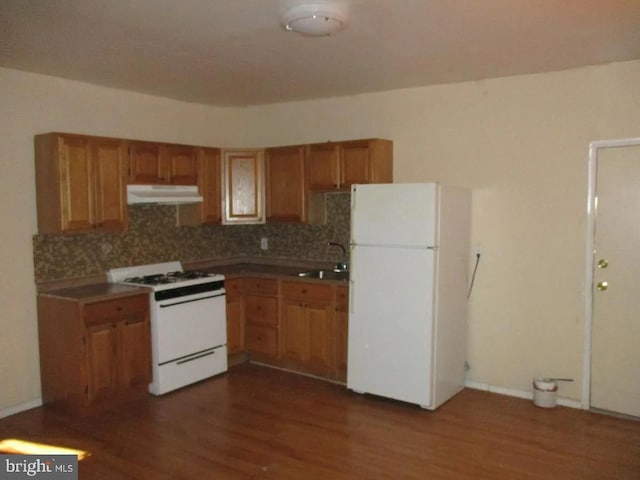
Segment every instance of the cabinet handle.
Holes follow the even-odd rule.
[[[302,294],[306,294],[307,292],[306,288],[305,290],[304,288],[302,291]]]

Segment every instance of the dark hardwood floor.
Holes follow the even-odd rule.
[[[43,407],[0,419],[0,439],[13,438],[86,450],[92,453],[79,464],[79,479],[254,479],[537,479],[640,479],[640,423],[567,408],[539,409],[529,401],[466,389],[435,412],[404,404],[349,392],[342,386],[247,363],[233,368],[226,374],[161,397],[149,397],[112,412],[85,419],[72,419]]]

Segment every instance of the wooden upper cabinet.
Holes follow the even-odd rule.
[[[65,134],[53,133],[35,136],[37,205],[38,209],[38,233],[77,233],[91,231],[116,232],[123,231],[127,225],[126,190],[125,176],[126,152],[123,140]]]
[[[323,144],[313,144],[308,147],[308,168],[309,190],[316,191],[349,190],[352,184],[380,183],[391,183],[393,179],[392,169],[393,165],[392,141],[380,139],[368,139],[340,142],[331,142]]]
[[[198,180],[198,151],[197,147],[178,145],[167,145],[161,150],[162,154],[161,160],[165,163],[164,167],[167,173],[165,173],[168,183],[178,185],[196,185]]]
[[[161,145],[157,143],[136,141],[129,144],[129,176],[128,183],[133,184],[157,184],[168,183],[164,176],[161,166]]]
[[[152,142],[132,141],[129,145],[129,175],[128,184],[152,184],[196,185],[197,181],[198,160],[196,147],[180,145],[168,145]]]
[[[221,222],[222,210],[222,201],[221,178],[222,171],[221,162],[221,153],[219,149],[211,148],[202,148],[199,153],[198,180],[199,189],[200,193],[203,197],[203,202],[199,206],[201,213],[201,223],[206,224],[217,224]]]
[[[265,156],[266,166],[265,179],[266,201],[266,222],[287,222],[302,223],[306,221],[304,168],[305,162],[305,148],[301,146],[267,148]]]
[[[94,173],[90,139],[75,137],[58,137],[58,144],[60,180],[61,207],[62,219],[64,223],[63,230],[68,231],[75,231],[92,230],[96,224],[94,202]]]
[[[265,223],[264,204],[264,150],[248,149],[246,150],[223,150],[223,177],[224,199],[222,224]]]
[[[222,194],[221,183],[222,169],[221,152],[219,148],[197,148],[197,183],[199,192],[203,199],[201,203],[178,205],[178,225],[183,226],[188,225],[192,226],[210,224],[217,224],[221,223],[222,213]]]
[[[340,188],[340,178],[339,157],[340,153],[338,144],[334,143],[328,143],[324,144],[313,144],[308,147],[307,162],[308,169],[309,187],[312,190],[336,190]]]
[[[126,176],[126,148],[124,142],[118,139],[100,138],[93,141],[92,150],[94,161],[94,171],[96,184],[95,195],[95,216],[96,224],[106,231],[122,231],[127,216],[126,187],[124,180]]]

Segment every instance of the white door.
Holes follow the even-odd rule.
[[[596,221],[594,251],[592,335],[591,366],[591,407],[640,417],[640,145],[612,148],[599,148],[597,156],[596,198]]]

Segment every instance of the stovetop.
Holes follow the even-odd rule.
[[[160,285],[184,282],[185,280],[189,280],[213,277],[216,275],[201,271],[175,271],[166,273],[138,276],[132,277],[128,277],[123,280],[126,283],[148,285]]]
[[[111,283],[122,283],[130,285],[145,286],[151,287],[155,290],[180,287],[224,280],[224,275],[195,270],[183,271],[180,262],[167,262],[161,264],[143,265],[113,269],[108,272],[108,278]]]

